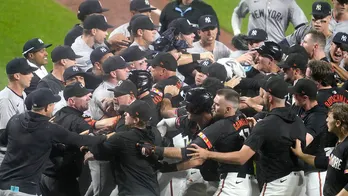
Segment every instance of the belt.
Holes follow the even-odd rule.
[[[219,176],[220,180],[225,179],[229,173],[221,173]],[[246,178],[247,177],[245,173],[238,173],[237,176],[239,178]],[[232,173],[237,173],[235,172],[229,172]]]

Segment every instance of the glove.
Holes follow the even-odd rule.
[[[143,156],[148,157],[154,154],[155,152],[155,148],[157,147],[152,144],[148,142],[143,141],[139,141],[136,145],[137,150],[143,155]]]
[[[232,45],[238,50],[249,50],[247,40],[244,38],[248,37],[246,35],[238,34],[239,35],[235,35],[232,39]]]

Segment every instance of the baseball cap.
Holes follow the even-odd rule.
[[[107,23],[107,20],[105,16],[101,15],[94,14],[96,15],[90,15],[84,20],[83,24],[83,28],[86,29],[91,29],[96,28],[105,31],[109,28],[113,28],[113,26]]]
[[[116,86],[116,87],[112,89],[108,89],[109,91],[113,91],[114,93],[114,97],[118,97],[123,95],[132,94],[136,97],[137,95],[137,88],[133,82],[129,80],[120,80]]]
[[[100,2],[101,1],[93,0],[87,0],[85,1],[84,1],[79,5],[77,17],[81,20],[86,16],[95,13],[100,13],[104,12],[109,11],[109,9],[103,8]]]
[[[176,59],[169,53],[159,52],[151,62],[151,66],[154,67],[159,66],[166,69],[170,71],[176,71],[178,65]]]
[[[279,67],[284,68],[297,68],[301,70],[305,70],[307,66],[308,62],[308,60],[307,56],[299,53],[292,53],[290,54],[289,54],[284,62],[285,63],[278,64]]]
[[[126,62],[131,62],[143,59],[148,54],[144,51],[140,50],[139,46],[130,46],[121,53],[120,56],[122,56]]]
[[[313,15],[313,17],[317,18],[317,17],[321,18],[331,15],[331,7],[329,3],[327,2],[322,2],[318,1],[320,2],[314,2],[312,5],[312,11],[311,15]]]
[[[197,31],[197,27],[196,29],[193,24],[191,24],[189,20],[185,18],[178,18],[169,23],[168,28],[172,28],[171,27],[175,28],[174,34],[177,35],[179,35],[181,33],[185,35],[190,35],[188,34],[195,33]]]
[[[263,89],[267,92],[271,94],[271,95],[281,99],[284,99],[285,95],[287,95],[288,91],[288,85],[284,80],[284,79],[278,76],[270,76],[267,81],[264,81],[264,83],[262,86]]]
[[[20,73],[25,75],[30,73],[36,71],[38,68],[30,66],[28,63],[27,59],[21,57],[21,58],[16,57],[7,63],[6,68],[6,72],[7,74],[11,74]]]
[[[156,24],[155,26],[153,22],[148,16],[144,16],[142,17],[137,17],[129,24],[131,24],[131,28],[132,32],[136,32],[139,29],[151,30],[155,30],[157,28]]]
[[[27,102],[27,108],[29,105],[31,109],[31,107],[36,107],[41,108],[39,107],[44,107],[52,103],[53,103],[57,102],[61,100],[61,98],[59,95],[55,95],[49,88],[39,88],[30,93],[30,97]]]
[[[108,47],[102,46],[95,48],[90,55],[90,59],[93,65],[97,62],[101,62],[100,61],[106,54],[111,53],[111,52]]]
[[[79,82],[75,82],[75,83],[70,84],[66,86],[63,92],[64,99],[67,100],[72,97],[82,97],[90,93],[91,93],[91,91],[87,89]]]
[[[267,40],[268,39],[267,32],[262,29],[261,29],[255,28],[257,29],[251,29],[248,34],[248,36],[244,39],[248,40],[263,41]]]
[[[156,8],[152,8],[150,5],[150,4],[148,0],[132,0],[130,4],[130,11],[136,11],[141,13],[144,12],[148,12],[154,10],[156,10]]]
[[[122,69],[126,68],[127,63],[125,61],[123,57],[119,56],[112,56],[108,58],[107,58],[102,65],[102,67],[104,71],[104,73],[109,74],[109,73],[118,69]]]
[[[201,16],[198,20],[198,25],[200,30],[201,28],[201,30],[209,27],[215,27],[215,29],[218,25],[216,17],[212,15],[205,15]]]
[[[149,121],[151,118],[151,109],[149,105],[144,101],[140,100],[136,100],[128,106],[125,110],[129,115],[133,117],[137,117],[142,120],[145,121]]]
[[[70,46],[57,46],[52,50],[51,55],[52,62],[56,62],[62,59],[66,59],[75,60],[78,58],[79,58],[83,57],[75,54],[75,53]]]
[[[201,64],[200,67],[196,68],[197,70],[198,71],[210,77],[214,77],[220,80],[221,81],[225,82],[227,78],[227,72],[225,66],[219,63],[216,62],[211,64],[205,65]]]
[[[294,86],[290,87],[288,87],[288,92],[294,94],[299,94],[303,96],[305,95],[312,99],[316,99],[317,95],[317,86],[314,81],[313,81],[309,79],[306,79],[302,78],[304,79],[299,79]]]
[[[80,68],[79,66],[75,65],[70,67],[66,69],[65,70],[63,76],[63,77],[65,81],[77,75],[80,75],[85,77],[89,74],[87,73]]]
[[[276,43],[272,41],[266,41],[259,47],[254,49],[262,56],[270,57],[277,61],[280,61],[282,59],[283,53],[281,47]]]
[[[29,53],[34,53],[41,50],[41,49],[50,47],[51,46],[53,45],[51,44],[46,44],[39,38],[34,38],[30,40],[29,40],[24,44],[23,49],[22,55],[26,56]]]
[[[348,44],[348,34],[343,32],[338,32],[338,34],[337,32],[333,38],[333,41],[331,41],[338,45],[341,44]]]

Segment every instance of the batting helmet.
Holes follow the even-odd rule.
[[[194,114],[200,114],[204,112],[211,112],[213,103],[213,98],[211,94],[204,88],[200,87],[196,87],[198,88],[193,88],[191,89],[186,93],[185,100],[187,104],[186,105],[186,110],[191,113]]]
[[[144,70],[133,70],[129,72],[129,74],[128,79],[134,83],[135,84],[138,91],[138,95],[140,95],[145,92],[151,90],[153,83],[153,79],[151,75],[148,71]]]
[[[277,61],[281,61],[283,54],[281,47],[276,43],[272,41],[266,41],[265,43],[258,48],[256,48],[257,51],[261,56],[265,56],[270,57]]]

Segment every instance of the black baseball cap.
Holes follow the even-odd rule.
[[[284,62],[285,63],[278,64],[279,67],[284,68],[292,68],[296,69],[297,68],[301,70],[305,70],[307,66],[308,62],[308,58],[307,55],[305,55],[298,53],[293,53],[289,54]]]
[[[191,23],[188,19],[184,18],[178,18],[169,23],[168,28],[172,28],[171,27],[175,28],[174,34],[177,35],[179,35],[181,33],[185,35],[189,35],[196,32],[197,30],[197,28],[192,24]]]
[[[282,77],[276,76],[270,76],[264,83],[262,86],[263,89],[267,92],[271,94],[271,95],[281,99],[284,99],[285,95],[287,95],[288,91],[288,85],[284,80]]]
[[[139,46],[130,46],[121,53],[120,56],[122,56],[126,62],[131,62],[141,60],[147,56],[147,52],[140,50]]]
[[[151,113],[151,109],[149,105],[144,101],[140,100],[136,100],[128,106],[125,111],[126,112],[131,116],[134,117],[136,117],[144,121],[148,121],[150,120],[152,115]]]
[[[105,31],[109,28],[111,28],[115,27],[107,23],[106,17],[102,15],[96,14],[92,15],[90,15],[84,20],[83,24],[83,28],[89,30],[94,28],[99,29],[103,31]]]
[[[213,77],[219,79],[221,81],[225,82],[227,78],[227,72],[225,66],[219,63],[216,62],[206,65],[201,64],[200,67],[195,68],[198,69],[196,70],[208,76],[209,77]]]
[[[56,62],[62,59],[66,59],[75,60],[78,58],[80,58],[83,56],[77,55],[75,53],[70,46],[57,46],[52,50],[51,55],[52,62]]]
[[[245,39],[249,41],[261,41],[259,42],[267,40],[268,38],[267,32],[262,29],[254,28],[256,29],[251,29],[248,34],[248,35]]]
[[[277,61],[281,61],[283,54],[281,47],[276,43],[272,41],[265,41],[261,46],[255,49],[261,56],[270,57]]]
[[[142,13],[143,12],[148,12],[154,10],[156,10],[156,8],[151,7],[149,1],[147,0],[132,0],[130,4],[130,11],[134,11]]]
[[[55,94],[48,88],[39,88],[30,93],[30,98],[28,99],[27,104],[26,106],[30,108],[34,107],[41,108],[39,107],[44,107],[50,104],[57,102],[61,100],[61,98],[60,96]]]
[[[81,69],[78,65],[75,65],[70,67],[66,69],[65,70],[63,76],[63,77],[65,81],[77,75],[80,75],[85,77],[89,74]]]
[[[79,5],[77,17],[81,20],[86,16],[95,13],[100,13],[104,12],[109,11],[109,9],[103,8],[100,2],[101,1],[95,0],[87,0],[85,1],[84,1]]]
[[[166,69],[170,71],[176,71],[178,65],[176,60],[170,53],[160,52],[155,57],[151,62],[151,66],[153,67],[157,67],[158,66]]]
[[[200,30],[211,27],[215,27],[215,29],[218,25],[218,23],[216,17],[212,15],[205,15],[201,16],[198,20],[198,23],[199,29],[202,29]]]
[[[333,38],[333,39],[332,43],[333,41],[336,45],[343,44],[348,44],[348,34],[343,32],[337,32]]]
[[[140,17],[140,16],[135,18],[131,23],[130,22],[132,32],[136,32],[139,29],[151,30],[155,30],[157,27],[149,17],[144,15],[145,16]]]
[[[317,86],[314,81],[311,81],[313,80],[302,78],[304,79],[299,79],[294,86],[290,87],[288,87],[288,92],[292,94],[298,94],[303,96],[305,95],[309,97],[311,99],[316,99],[317,95]]]
[[[66,100],[67,100],[72,97],[82,97],[90,93],[91,93],[91,91],[87,89],[79,82],[75,82],[75,83],[70,84],[66,86],[63,92],[64,98]]]
[[[115,88],[107,90],[115,92],[114,93],[114,97],[118,97],[123,95],[132,94],[136,97],[137,97],[137,91],[138,91],[136,86],[132,81],[128,80],[123,80],[119,81]]]
[[[321,18],[331,15],[331,7],[329,3],[328,2],[324,2],[319,1],[312,3],[312,11],[311,15],[313,15],[313,17],[317,18]]]
[[[6,72],[7,74],[11,74],[20,73],[25,75],[33,72],[37,70],[38,68],[30,66],[28,63],[27,59],[21,57],[21,58],[16,57],[7,63],[6,68]]]
[[[34,53],[39,51],[44,48],[47,48],[53,45],[51,44],[46,44],[39,38],[34,38],[30,40],[29,40],[24,44],[23,49],[22,55],[26,56],[29,53]]]
[[[93,65],[97,62],[101,62],[100,61],[106,54],[111,53],[111,52],[108,47],[102,46],[98,46],[100,47],[95,48],[90,55],[90,59]]]
[[[109,74],[109,73],[118,69],[122,69],[126,68],[127,64],[124,59],[123,57],[119,56],[112,56],[108,58],[107,58],[102,65],[103,71],[104,69],[104,73]]]

